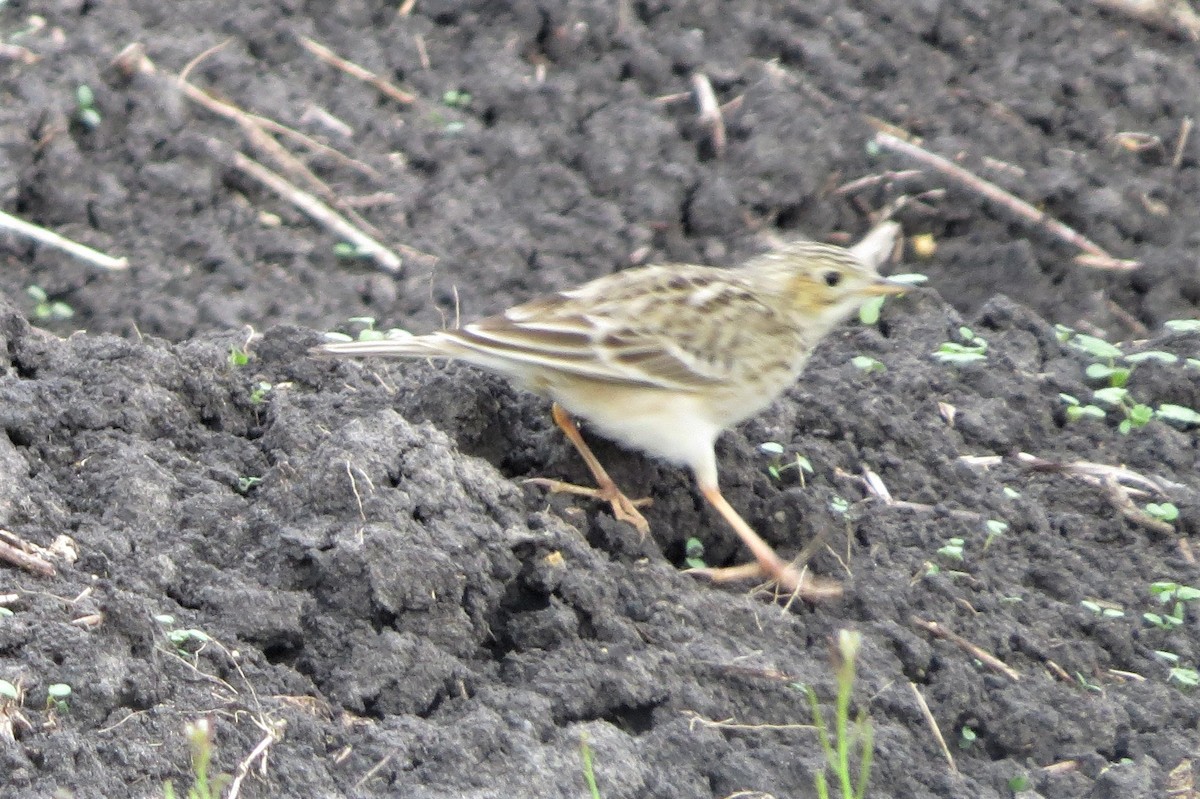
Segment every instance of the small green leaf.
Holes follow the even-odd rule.
[[[1154,410],[1149,406],[1142,404],[1135,404],[1128,412],[1128,418],[1132,425],[1136,427],[1141,427],[1147,424],[1154,416]]]
[[[19,692],[14,684],[6,680],[0,679],[0,699],[14,701],[18,698]]]
[[[1129,393],[1127,389],[1120,387],[1108,387],[1097,390],[1093,392],[1093,398],[1098,401],[1107,405],[1114,406],[1122,404],[1128,396]]]
[[[1123,353],[1119,347],[1102,339],[1084,334],[1076,334],[1070,341],[1071,345],[1097,358],[1112,360],[1121,357]]]
[[[702,569],[708,567],[703,558],[705,550],[703,543],[700,539],[693,537],[687,539],[685,543],[685,563],[689,568],[698,569]]]
[[[1155,650],[1154,654],[1161,659],[1169,663],[1178,663],[1181,657],[1177,654],[1169,651],[1159,650]]]
[[[1161,404],[1153,414],[1157,417],[1164,420],[1186,425],[1200,425],[1200,413],[1189,407],[1171,404]]]
[[[70,685],[63,683],[57,683],[47,686],[47,693],[50,698],[60,701],[69,697],[72,692]]]
[[[1179,586],[1175,593],[1175,598],[1183,602],[1188,602],[1195,601],[1200,598],[1200,590],[1191,586]]]
[[[775,456],[779,456],[784,453],[784,449],[783,445],[777,442],[772,441],[762,443],[759,447],[761,451],[767,454]]]
[[[861,324],[868,326],[874,326],[879,320],[882,308],[886,297],[884,296],[876,296],[868,299],[859,307],[858,317]]]
[[[1193,688],[1200,684],[1200,671],[1193,669],[1177,667],[1170,669],[1168,680],[1187,688]]]
[[[992,535],[999,535],[1008,530],[1009,526],[1006,522],[1000,520],[990,519],[986,522],[986,527]]]
[[[1168,320],[1163,325],[1168,329],[1175,332],[1193,332],[1200,331],[1200,319],[1180,319],[1176,320]]]
[[[1164,503],[1148,503],[1145,507],[1146,512],[1151,516],[1166,522],[1173,522],[1178,518],[1179,512],[1178,507],[1169,502]]]
[[[1178,362],[1179,357],[1170,352],[1158,351],[1145,351],[1143,352],[1126,355],[1123,359],[1127,362],[1137,364],[1149,361],[1153,361],[1164,364],[1170,365]]]
[[[859,355],[851,359],[851,363],[857,368],[865,372],[882,372],[886,370],[886,366],[878,360],[867,356]]]
[[[1070,406],[1079,406],[1080,402],[1077,398],[1072,395],[1067,394],[1063,393],[1058,393],[1061,400]]]
[[[986,360],[986,356],[980,353],[962,352],[957,353],[940,351],[933,354],[935,358],[944,363],[955,365],[963,365]]]
[[[1010,499],[1016,499],[1022,496],[1020,492],[1008,486],[1003,486],[1003,492],[1006,497]]]

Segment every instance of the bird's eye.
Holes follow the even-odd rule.
[[[837,271],[829,271],[823,274],[824,283],[829,287],[836,287],[841,281],[843,276],[841,272]]]

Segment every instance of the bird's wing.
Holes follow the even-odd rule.
[[[497,315],[439,335],[467,351],[458,356],[501,371],[502,362],[510,362],[513,367],[540,368],[584,378],[640,386],[686,391],[699,390],[733,380],[738,366],[736,351],[770,313],[731,272],[703,267],[670,266],[631,270],[594,281],[574,290],[534,300]]]

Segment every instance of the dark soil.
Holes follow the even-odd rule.
[[[406,17],[391,3],[7,2],[0,14],[0,45],[0,207],[17,216],[131,261],[129,271],[108,272],[2,233],[0,527],[43,548],[70,537],[52,578],[5,565],[0,573],[0,677],[23,688],[23,701],[0,705],[0,794],[7,797],[162,797],[165,780],[190,784],[185,724],[207,717],[215,729],[216,771],[236,775],[271,729],[277,737],[239,785],[240,797],[587,797],[579,742],[586,734],[603,797],[810,797],[823,757],[809,728],[808,684],[832,712],[831,642],[844,627],[864,634],[855,701],[875,725],[872,797],[1011,797],[1014,777],[1045,797],[1152,797],[1187,784],[1199,742],[1200,703],[1159,652],[1200,668],[1196,612],[1170,631],[1146,623],[1154,581],[1200,584],[1187,540],[1200,534],[1200,440],[1195,429],[1158,420],[1122,435],[1118,413],[1068,423],[1061,392],[1089,400],[1088,357],[1056,337],[1055,322],[1181,359],[1137,365],[1127,386],[1139,403],[1200,406],[1200,334],[1164,330],[1164,320],[1200,317],[1200,135],[1179,143],[1184,120],[1200,117],[1195,44],[1077,2],[931,3],[418,2]],[[907,234],[931,233],[937,253],[891,268],[928,274],[931,288],[888,303],[878,326],[848,325],[820,348],[800,386],[718,446],[726,497],[786,555],[825,535],[814,570],[847,583],[843,600],[790,607],[680,575],[686,539],[698,536],[712,565],[748,559],[680,471],[596,442],[621,485],[654,498],[646,541],[599,506],[522,487],[524,476],[587,477],[538,400],[464,366],[320,361],[306,355],[320,333],[358,315],[420,331],[479,315],[637,263],[675,259],[728,265],[763,247],[764,233],[851,242],[894,197],[945,186],[931,173],[837,194],[840,184],[914,165],[868,148],[875,119],[920,135],[925,146],[1008,188],[1142,269],[1114,274],[1077,265],[1073,249],[955,187],[901,210]],[[301,156],[394,247],[414,248],[398,278],[335,255],[336,239],[228,164],[231,147],[252,151],[234,125],[182,99],[170,77],[206,48],[229,40],[190,74],[195,85],[324,141],[375,172],[321,154]],[[1112,488],[1018,461],[1017,454],[1128,467],[1162,487],[1134,502],[1173,501],[1181,515],[1165,530],[1123,512]],[[404,107],[310,56],[300,38],[307,35],[415,93]],[[694,72],[707,73],[725,111],[729,148],[718,155],[688,92]],[[986,362],[953,367],[930,356],[965,323],[989,344]],[[935,621],[1008,664],[1017,681],[916,623]],[[814,473],[769,475],[768,440],[809,458]],[[110,62],[136,41],[160,70],[128,76]],[[29,286],[74,309],[72,319],[39,319]],[[93,89],[99,125],[83,125],[74,99],[80,83]],[[958,765],[949,768],[916,699],[921,692]],[[867,498],[865,468],[908,507]],[[48,706],[48,685],[72,686],[66,707]],[[964,539],[961,563],[938,553],[952,537]],[[876,357],[887,370],[864,373],[850,359]],[[446,91],[469,92],[469,103],[446,106]],[[1081,601],[1123,609],[1103,617]]]

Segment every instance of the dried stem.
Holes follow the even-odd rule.
[[[1050,217],[1032,205],[998,186],[977,176],[947,159],[890,133],[880,131],[875,134],[875,143],[883,149],[898,153],[931,168],[969,190],[1007,209],[1018,217],[1049,232],[1056,237],[1083,251],[1083,255],[1075,260],[1082,265],[1099,269],[1125,271],[1135,269],[1141,265],[1137,261],[1117,259],[1089,239],[1063,223]]]

